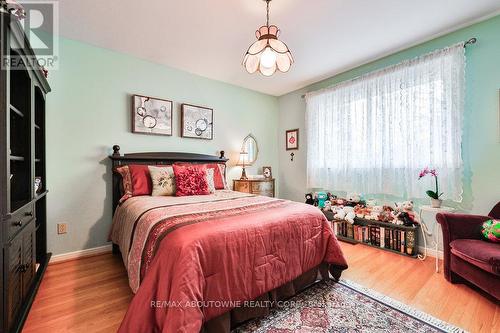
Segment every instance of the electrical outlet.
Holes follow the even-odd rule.
[[[60,234],[66,234],[67,232],[67,224],[65,223],[59,223],[61,224],[57,224],[57,233]]]

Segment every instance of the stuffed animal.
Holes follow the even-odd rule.
[[[407,213],[414,223],[415,221],[416,223],[416,215],[413,209],[414,208],[414,204],[413,201],[409,200],[411,201],[407,201],[400,203],[401,206],[403,211]]]
[[[383,206],[383,210],[379,215],[379,220],[383,222],[392,222],[394,218],[393,214],[392,214],[394,210],[392,207],[388,206]]]
[[[403,202],[395,203],[396,209],[396,218],[400,221],[406,222],[406,224],[404,223],[402,224],[410,226],[416,223],[416,216],[414,211],[413,210],[413,201],[405,201]],[[409,220],[410,222],[407,221]]]
[[[314,200],[313,195],[312,193],[309,193],[305,194],[306,201],[305,202],[305,203],[310,205],[314,205]]]
[[[375,199],[368,199],[366,202],[366,206],[371,207],[376,206],[376,202],[377,203]]]
[[[354,211],[356,215],[356,217],[360,218],[364,218],[367,213],[367,208],[361,205],[357,205],[354,207]]]
[[[354,224],[354,219],[356,216],[354,212],[354,207],[347,206],[343,208],[346,213],[344,219],[351,224]]]
[[[326,200],[327,202],[327,193],[323,192],[318,192],[317,194],[318,202],[318,206],[321,210],[324,207],[325,203]]]
[[[336,210],[336,214],[334,216],[335,219],[339,219],[344,220],[352,224],[354,223],[354,219],[356,216],[354,211],[354,207],[346,206],[339,208]]]
[[[403,212],[399,212],[397,218],[399,222],[398,224],[406,226],[412,226],[415,224],[413,220],[412,220],[407,212],[401,211]]]
[[[369,215],[365,216],[366,219],[377,220],[379,219],[379,217],[383,210],[383,207],[381,206],[373,206],[372,208],[371,206],[371,211]]]
[[[324,203],[324,205],[323,210],[325,211],[329,211],[333,208],[332,207],[331,201],[327,200]]]
[[[348,195],[347,199],[347,203],[346,205],[353,207],[357,205],[361,200],[360,195],[355,193],[352,193]]]
[[[338,198],[334,200],[335,204],[339,206],[343,206],[347,203],[345,199],[339,198]]]

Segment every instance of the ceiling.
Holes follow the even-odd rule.
[[[60,0],[60,33],[64,36],[94,45],[128,54],[206,77],[277,96],[284,94],[422,41],[499,11],[500,7],[499,0],[323,0],[272,0],[270,22],[279,26],[282,31],[281,38],[291,49],[296,62],[287,74],[277,73],[269,79],[257,73],[252,75],[246,73],[241,63],[245,52],[255,39],[254,33],[257,28],[265,23],[265,2],[261,0],[150,0],[146,1],[120,0]]]

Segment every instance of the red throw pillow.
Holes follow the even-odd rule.
[[[132,192],[133,196],[147,195],[151,195],[152,191],[152,183],[149,171],[148,165],[129,165],[130,175],[131,175],[132,187],[133,188]]]
[[[119,202],[121,203],[133,196],[151,195],[152,189],[152,183],[148,167],[147,165],[127,165],[116,168],[116,170],[122,177],[122,181],[123,195]]]
[[[200,164],[174,164],[173,167],[176,183],[176,196],[202,195],[206,195],[210,194],[207,178],[207,169],[206,165]]]
[[[224,174],[225,174],[225,164],[221,163],[213,163],[199,164],[195,164],[184,162],[175,163],[178,165],[191,165],[198,166],[203,165],[207,167],[205,168],[210,168],[214,169],[214,181],[215,189],[226,189],[227,187]]]

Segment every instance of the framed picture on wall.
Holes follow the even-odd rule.
[[[159,135],[172,136],[172,113],[173,105],[172,101],[140,95],[132,95],[132,132],[142,134]]]
[[[181,137],[211,140],[213,139],[214,124],[213,109],[189,104],[182,104],[181,109]]]
[[[272,179],[272,167],[268,166],[263,166],[265,167],[262,167],[264,177],[267,179]]]
[[[287,130],[286,133],[286,150],[298,150],[299,148],[299,129],[293,129],[291,130]]]

